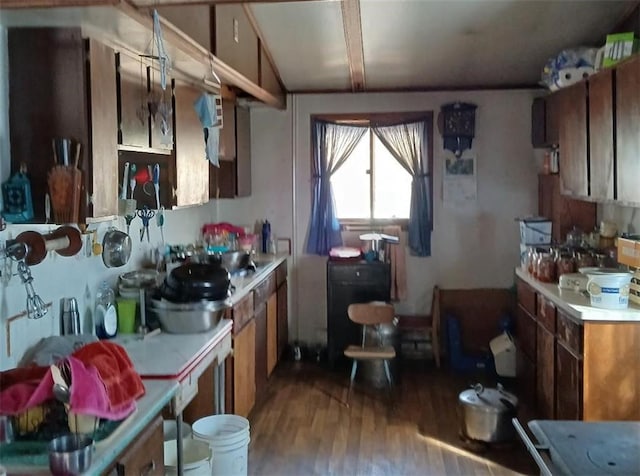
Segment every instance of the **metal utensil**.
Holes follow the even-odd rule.
[[[145,205],[143,209],[137,211],[138,216],[140,217],[143,223],[143,227],[140,234],[140,241],[142,241],[145,234],[146,233],[148,243],[150,241],[149,234],[149,220],[155,216],[155,211],[151,210]]]
[[[35,293],[32,283],[33,279],[30,269],[23,259],[18,262],[17,269],[20,277],[25,287],[27,293],[26,304],[27,317],[31,319],[39,319],[46,315],[48,311],[43,301],[38,294]]]
[[[63,385],[54,382],[53,389],[53,393],[57,400],[64,404],[68,404],[70,400],[70,393],[69,388]]]
[[[120,198],[126,200],[127,198],[127,189],[129,185],[128,179],[130,163],[125,161],[124,168],[121,194]]]
[[[51,212],[51,200],[50,196],[47,192],[45,195],[45,224],[47,224],[50,222]]]
[[[156,209],[160,209],[159,187],[160,175],[160,167],[158,163],[157,163],[153,166],[153,170],[152,177],[155,190],[156,204]]]
[[[134,193],[136,185],[136,181],[135,176],[137,169],[136,164],[134,163],[130,165],[130,177],[129,184],[131,192],[131,197],[133,200],[134,196]]]
[[[157,215],[156,216],[156,221],[157,225],[160,230],[162,243],[163,244],[165,243],[164,232],[163,234],[164,218],[164,206],[161,206],[158,211]]]

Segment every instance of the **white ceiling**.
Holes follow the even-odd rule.
[[[497,88],[537,85],[543,65],[563,49],[581,45],[602,46],[606,34],[613,30],[638,2],[607,0],[360,0],[362,39],[362,52],[364,60],[364,90],[431,89],[488,87]],[[350,65],[342,15],[342,1],[289,1],[281,3],[252,1],[249,5],[286,88],[290,91],[351,91]]]

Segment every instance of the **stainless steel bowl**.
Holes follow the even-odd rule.
[[[14,441],[14,434],[12,417],[8,415],[0,415],[0,444],[6,443],[10,443]]]
[[[163,330],[169,333],[180,334],[186,334],[206,332],[215,328],[224,315],[225,310],[231,307],[232,303],[229,299],[214,301],[200,301],[189,303],[175,303],[162,299],[157,299],[153,298],[150,302],[149,310],[158,317],[161,326]]]
[[[89,436],[82,434],[69,434],[52,439],[49,444],[49,466],[53,475],[79,475],[88,470],[91,465],[91,459],[93,447],[93,440]]]

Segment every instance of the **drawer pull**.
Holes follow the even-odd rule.
[[[152,473],[156,469],[156,465],[154,460],[150,460],[152,461],[140,470],[140,476],[147,476]]]

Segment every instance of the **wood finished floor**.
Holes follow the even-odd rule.
[[[390,412],[386,392],[361,383],[356,385],[349,409],[343,403],[347,395],[348,371],[330,371],[317,364],[282,362],[270,379],[265,399],[256,406],[249,417],[251,422],[251,439],[248,462],[250,475],[394,475],[490,475],[539,474],[539,470],[520,442],[498,448],[481,448],[474,444],[472,448],[459,438],[458,397],[460,391],[484,377],[455,375],[447,370],[436,370],[430,363],[418,365],[415,361],[404,366],[394,395],[395,405]]]

